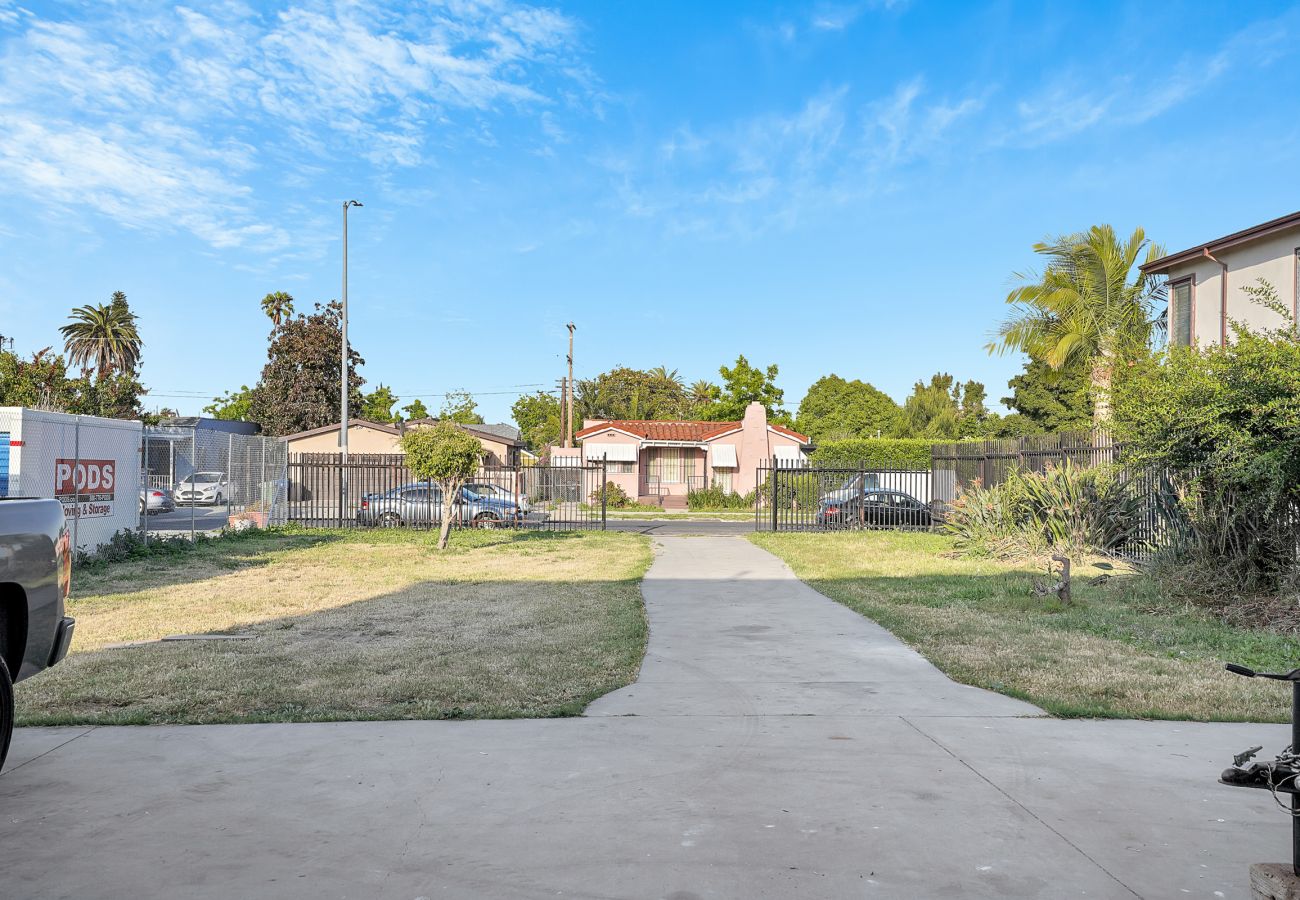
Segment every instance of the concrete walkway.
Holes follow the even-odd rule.
[[[1287,730],[1270,726],[1052,720],[1018,701],[955,685],[883,631],[797,582],[780,562],[738,537],[666,537],[644,587],[653,631],[641,681],[594,703],[587,718],[564,720],[21,730],[0,788],[0,897],[273,897],[890,898],[1245,897],[1247,863],[1288,858],[1288,823],[1265,794],[1220,788],[1213,781],[1232,753],[1255,742],[1278,748]]]

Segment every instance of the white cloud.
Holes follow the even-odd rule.
[[[366,0],[301,0],[275,14],[263,14],[238,3],[211,3],[198,8],[142,3],[96,7],[90,18],[76,24],[33,17],[6,0],[0,0],[0,23],[12,27],[15,35],[0,44],[0,114],[7,126],[0,138],[0,166],[8,185],[71,208],[88,207],[133,227],[188,230],[215,246],[278,247],[285,238],[249,188],[254,170],[302,158],[301,170],[336,155],[358,156],[382,167],[421,165],[432,150],[452,139],[492,145],[489,116],[518,111],[537,120],[539,137],[557,143],[567,138],[551,110],[561,93],[572,107],[574,77],[588,78],[577,56],[576,26],[559,12],[497,0],[465,0],[395,12],[388,4]],[[282,181],[300,178],[295,171],[285,171]]]
[[[850,107],[850,90],[845,86],[815,94],[794,112],[765,114],[707,130],[683,123],[650,157],[631,151],[597,160],[610,173],[624,212],[634,217],[659,219],[668,231],[719,237],[755,234],[772,227],[790,227],[815,208],[841,204],[870,195],[882,177],[908,163],[939,153],[950,130],[984,107],[981,97],[969,96],[954,101],[927,97],[923,79],[915,78],[898,84],[891,93],[856,110]]]

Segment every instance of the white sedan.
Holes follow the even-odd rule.
[[[232,500],[234,492],[226,474],[221,472],[197,472],[180,481],[173,490],[173,497],[177,503],[221,505],[228,500]]]

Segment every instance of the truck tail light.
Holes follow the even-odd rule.
[[[55,545],[60,597],[66,601],[70,593],[73,558],[70,533],[65,524]]]

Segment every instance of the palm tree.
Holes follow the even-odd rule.
[[[136,324],[137,318],[130,310],[124,293],[117,291],[112,296],[109,303],[101,305],[87,305],[74,309],[70,315],[71,323],[60,328],[70,364],[81,366],[84,375],[94,369],[102,378],[116,371],[127,373],[133,372],[139,366],[142,344]]]
[[[997,329],[994,340],[986,347],[991,353],[1024,352],[1057,370],[1078,364],[1088,370],[1093,395],[1095,423],[1103,423],[1110,418],[1109,389],[1115,366],[1124,359],[1146,352],[1163,323],[1159,316],[1165,297],[1165,288],[1154,276],[1144,275],[1135,267],[1165,255],[1162,247],[1147,240],[1140,227],[1122,244],[1110,225],[1101,225],[1081,234],[1063,236],[1034,245],[1034,251],[1049,259],[1042,275],[1015,275],[1023,283],[1006,297],[1015,310]]]
[[[677,369],[669,370],[664,366],[660,365],[649,370],[648,374],[654,378],[674,383],[679,386],[683,385],[683,380]]]
[[[688,397],[692,403],[705,403],[715,399],[719,391],[718,387],[708,380],[701,379],[694,382],[690,387],[688,393]]]
[[[293,315],[294,309],[292,296],[285,292],[278,291],[267,294],[260,303],[262,311],[271,319],[274,328],[278,328],[284,320]]]

